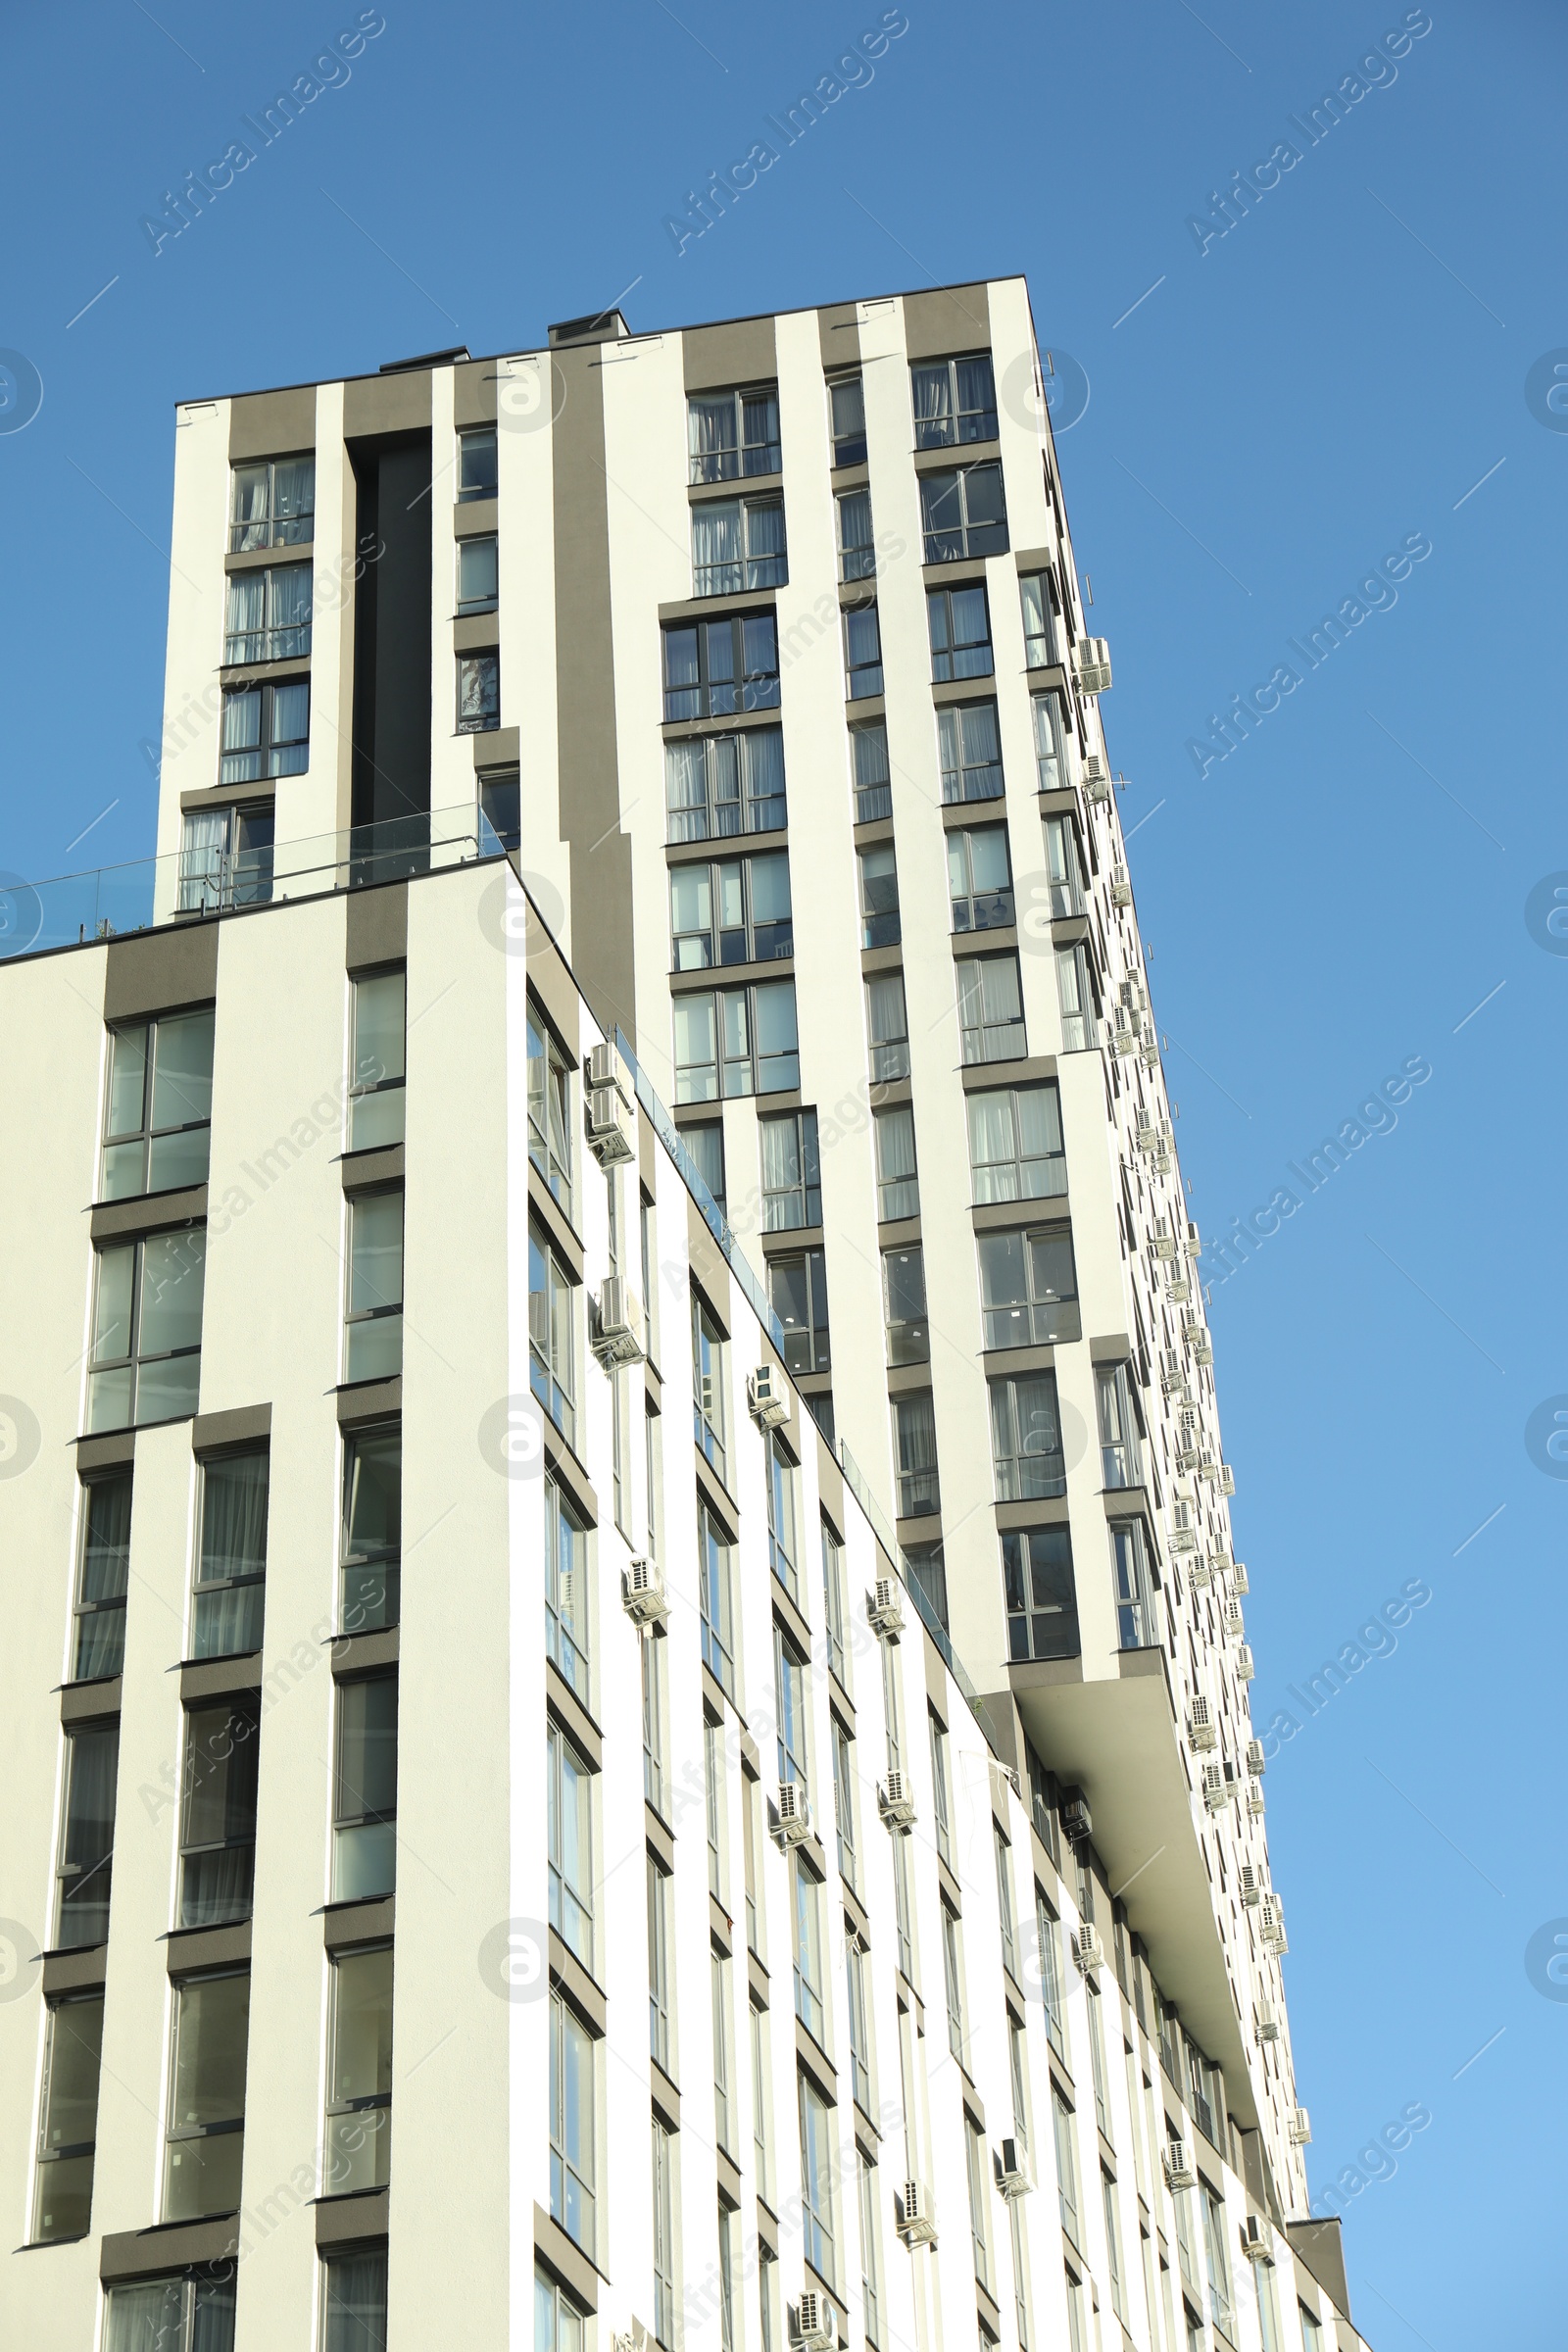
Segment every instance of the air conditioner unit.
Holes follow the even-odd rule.
[[[1255,1669],[1253,1655],[1250,1644],[1244,1642],[1239,1644],[1236,1654],[1235,1669],[1238,1680],[1248,1683],[1254,1679]]]
[[[1261,2044],[1276,2041],[1279,2037],[1280,2028],[1271,2005],[1266,2002],[1258,2002],[1254,2007],[1254,2025],[1256,2039]]]
[[[1208,1554],[1208,1565],[1216,1577],[1227,1575],[1233,1571],[1234,1564],[1229,1552],[1222,1548],[1216,1548]]]
[[[1107,767],[1102,757],[1095,753],[1085,754],[1082,764],[1083,789],[1086,800],[1092,805],[1107,804],[1111,797],[1111,786]]]
[[[1159,1130],[1152,1114],[1149,1109],[1141,1107],[1137,1113],[1135,1141],[1139,1149],[1147,1152],[1152,1152],[1159,1148]]]
[[[1177,1304],[1185,1304],[1191,1297],[1191,1286],[1187,1273],[1181,1270],[1173,1270],[1167,1278],[1166,1295],[1171,1302]]]
[[[896,1640],[904,1630],[905,1620],[901,1586],[897,1577],[885,1576],[877,1579],[867,1597],[867,1614],[874,1631],[885,1640]]]
[[[1308,2110],[1302,2106],[1297,2106],[1287,2120],[1287,2134],[1292,2143],[1301,2145],[1309,2143],[1312,2136]]]
[[[1190,1559],[1188,1565],[1189,1582],[1195,1590],[1202,1590],[1207,1588],[1210,1582],[1210,1570],[1208,1564],[1200,1554],[1194,1554]]]
[[[1170,1511],[1170,1545],[1173,1552],[1195,1552],[1198,1547],[1198,1535],[1193,1520],[1193,1505],[1189,1502],[1180,1499],[1173,1501]]]
[[[1240,1640],[1244,1633],[1245,1627],[1244,1613],[1239,1599],[1227,1603],[1222,1612],[1222,1625],[1225,1638]]]
[[[1111,689],[1112,676],[1107,640],[1096,637],[1086,637],[1077,641],[1072,650],[1073,666],[1080,691],[1085,694],[1098,694]]]
[[[1246,1760],[1249,1772],[1254,1777],[1261,1777],[1266,1769],[1266,1756],[1261,1740],[1253,1739],[1248,1741],[1246,1752]]]
[[[997,2184],[1004,2197],[1009,2201],[1028,2193],[1033,2184],[1028,2168],[1026,2150],[1014,2136],[1002,2139],[995,2160]]]
[[[784,1375],[774,1364],[764,1363],[748,1376],[747,1387],[748,1407],[759,1428],[764,1432],[777,1427],[790,1418],[790,1407]]]
[[[1089,1839],[1093,1834],[1091,1811],[1087,1801],[1079,1791],[1064,1796],[1060,1806],[1059,1817],[1063,1833],[1070,1841],[1076,1843]]]
[[[795,2314],[793,2341],[809,2352],[830,2352],[838,2341],[833,2304],[820,2290],[807,2289],[802,2292]]]
[[[1119,907],[1129,906],[1132,903],[1132,891],[1126,867],[1118,864],[1112,867],[1110,885],[1110,896],[1112,905]]]
[[[1186,1223],[1185,1247],[1189,1256],[1196,1259],[1201,1255],[1201,1243],[1200,1229],[1196,1222],[1190,1219]]]
[[[1242,1903],[1249,1908],[1254,1908],[1260,1905],[1263,1895],[1262,1881],[1253,1865],[1244,1864],[1240,1872],[1240,1887]]]
[[[1222,1766],[1216,1762],[1202,1767],[1202,1792],[1205,1805],[1210,1812],[1220,1812],[1229,1801],[1230,1792]]]
[[[590,1147],[600,1165],[605,1168],[633,1159],[636,1149],[633,1128],[633,1114],[618,1090],[612,1086],[590,1089],[587,1098],[587,1130]]]
[[[637,2352],[637,2339],[631,2331],[612,2331],[611,2337],[612,2352]]]
[[[634,1086],[623,1056],[614,1043],[606,1041],[591,1048],[586,1078],[591,1091],[612,1088],[629,1103],[634,1100]]]
[[[1190,1744],[1197,1752],[1215,1748],[1218,1735],[1209,1702],[1206,1697],[1196,1697],[1189,1711],[1188,1724]]]
[[[1247,1802],[1247,1810],[1253,1819],[1262,1819],[1266,1810],[1266,1800],[1261,1787],[1254,1782],[1249,1791]]]
[[[897,2231],[906,2246],[935,2245],[937,2236],[935,2217],[930,2193],[923,2182],[911,2179],[905,2181],[897,2199]]]
[[[902,1770],[892,1769],[878,1788],[878,1806],[881,1817],[888,1828],[901,1833],[907,1832],[916,1819],[915,1802],[908,1775]]]
[[[661,1571],[656,1562],[642,1557],[634,1557],[622,1573],[621,1583],[623,1606],[634,1623],[641,1625],[662,1623],[668,1617],[670,1603]]]
[[[776,1838],[781,1847],[786,1848],[801,1844],[810,1837],[812,1828],[809,1804],[806,1791],[798,1783],[790,1782],[779,1786],[775,1799]]]
[[[1135,1055],[1139,1049],[1139,1036],[1136,1028],[1128,1024],[1124,1011],[1119,1011],[1108,1025],[1108,1032],[1112,1051],[1115,1054],[1125,1057]]]
[[[1265,1948],[1276,1956],[1282,1956],[1290,1950],[1285,1926],[1283,1907],[1277,1895],[1270,1893],[1263,1896],[1260,1908],[1260,1936]]]
[[[1252,2263],[1273,2264],[1273,2246],[1271,2233],[1266,2225],[1256,2215],[1249,2213],[1246,2217],[1241,2229],[1241,2242],[1244,2255]]]
[[[1184,2137],[1171,2133],[1167,2138],[1162,2157],[1166,2184],[1173,2192],[1196,2186],[1197,2179],[1188,2143]]]
[[[1239,1594],[1247,1594],[1250,1591],[1250,1580],[1245,1563],[1235,1562],[1230,1568],[1233,1590]]]
[[[1224,1462],[1219,1462],[1217,1474],[1220,1492],[1227,1496],[1233,1496],[1236,1491],[1234,1474],[1232,1468]]]
[[[608,1368],[643,1359],[642,1308],[623,1276],[615,1275],[608,1277],[600,1287],[597,1303],[597,1322],[592,1341],[594,1354]]]
[[[1218,1466],[1216,1458],[1210,1449],[1203,1447],[1200,1450],[1197,1466],[1197,1474],[1212,1483],[1217,1479]]]
[[[1176,1253],[1176,1246],[1170,1231],[1168,1218],[1159,1215],[1153,1220],[1151,1245],[1152,1255],[1163,1262],[1173,1259]]]
[[[1211,1365],[1213,1361],[1212,1348],[1204,1322],[1199,1314],[1193,1312],[1183,1316],[1183,1335],[1195,1361],[1200,1365]]]
[[[1190,1400],[1191,1385],[1185,1362],[1179,1350],[1167,1348],[1160,1351],[1160,1370],[1162,1389],[1168,1400],[1182,1402]]]
[[[1146,1068],[1152,1072],[1159,1067],[1159,1050],[1153,1030],[1150,1029],[1144,1036],[1142,1043],[1142,1054]]]
[[[1085,1925],[1074,1932],[1072,1938],[1073,1957],[1076,1965],[1085,1977],[1097,1974],[1104,1963],[1104,1952],[1098,1931],[1094,1927]]]

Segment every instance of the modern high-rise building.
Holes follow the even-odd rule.
[[[429,355],[364,377],[180,405],[157,856],[0,896],[0,1096],[20,1136],[0,1183],[14,1272],[0,1345],[0,1544],[17,1567],[0,1690],[17,1748],[0,1892],[0,2181],[15,2210],[7,2340],[109,2352],[402,2352],[460,2331],[538,2352],[942,2352],[953,2343],[1147,2352],[1354,2352],[1337,2225],[1310,2215],[1242,1607],[1201,1289],[1101,716],[1110,655],[1086,624],[1025,287],[1015,277],[645,335],[614,312],[553,328],[544,352]]]

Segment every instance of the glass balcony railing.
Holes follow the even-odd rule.
[[[298,841],[244,847],[233,853],[212,845],[33,883],[0,882],[0,959],[88,944],[224,912],[361,887],[504,855],[505,846],[481,810],[469,804],[455,808],[399,818]]]

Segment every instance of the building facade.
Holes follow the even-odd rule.
[[[32,1237],[5,1339],[0,1513],[32,1571],[5,1673],[24,1775],[3,1894],[17,1961],[4,2024],[16,2339],[129,2352],[428,2341],[454,2306],[496,2339],[580,2352],[584,2330],[725,2352],[948,2341],[1273,2352],[1354,2346],[1335,2226],[1310,2220],[1243,1620],[1202,1301],[1099,708],[1110,662],[1085,624],[1023,283],[1011,279],[640,337],[614,314],[555,329],[545,353],[436,356],[363,378],[180,407],[158,858],[26,893],[0,974],[6,1100],[51,1152],[7,1174],[12,1230]]]

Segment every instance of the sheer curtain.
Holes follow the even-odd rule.
[[[184,819],[179,874],[178,905],[179,911],[201,910],[222,903],[229,817],[225,809],[186,813]]]
[[[119,1728],[73,1734],[70,1745],[70,1777],[63,1869],[59,1941],[64,1948],[87,1948],[107,1938],[119,1751]]]
[[[253,661],[264,658],[263,643],[267,572],[258,568],[229,575],[227,593],[225,660],[230,662]]]
[[[667,838],[671,843],[705,839],[709,835],[706,769],[702,739],[665,744],[665,772],[667,824]]]
[[[741,510],[738,500],[699,505],[692,510],[692,538],[695,592],[699,595],[739,592],[743,585],[741,558]]]
[[[269,584],[270,618],[268,659],[282,659],[307,657],[311,650],[312,594],[312,567],[302,563],[270,569],[264,575]]]
[[[917,446],[922,448],[948,445],[953,439],[952,386],[949,368],[945,363],[934,367],[918,367],[912,371]]]
[[[688,422],[691,480],[698,483],[716,481],[732,477],[739,470],[736,456],[736,412],[733,394],[689,399]]]
[[[977,1204],[1012,1200],[1021,1195],[1013,1112],[1013,1098],[1007,1093],[971,1094],[966,1099],[970,1154]]]
[[[746,769],[746,831],[760,832],[782,828],[787,822],[782,729],[767,727],[748,731],[743,739]]]
[[[880,1218],[886,1221],[919,1214],[915,1142],[912,1110],[906,1105],[875,1113],[875,1128]]]
[[[939,1508],[933,1399],[928,1393],[897,1399],[895,1406],[899,1468],[899,1516],[914,1515]]]
[[[784,514],[781,500],[771,499],[747,505],[746,511],[748,569],[747,586],[764,586],[777,584],[783,579],[782,561],[785,551]]]

